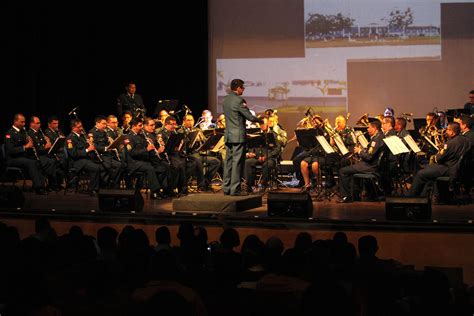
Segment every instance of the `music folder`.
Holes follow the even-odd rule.
[[[401,140],[398,136],[391,136],[383,139],[383,140],[390,150],[393,155],[396,155],[409,152],[409,150]]]
[[[295,132],[297,140],[300,146],[304,148],[313,148],[313,147],[317,146],[316,136],[318,135],[318,131],[315,129],[296,129]]]
[[[199,147],[197,151],[199,152],[204,151],[209,151],[207,150],[213,151],[214,147],[218,144],[223,136],[219,135],[213,135],[209,137],[208,137],[206,141]]]
[[[114,140],[113,141],[110,145],[107,146],[107,150],[115,149],[119,149],[119,148],[123,143],[126,137],[126,135],[122,134]]]
[[[183,133],[172,133],[169,138],[165,146],[165,150],[163,150],[167,153],[177,152],[181,151],[182,147],[182,142],[185,136]]]
[[[51,147],[48,152],[48,155],[53,155],[60,151],[62,151],[64,146],[65,140],[66,138],[63,136],[61,136],[57,138]]]

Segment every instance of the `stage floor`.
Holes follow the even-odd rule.
[[[189,211],[173,211],[173,199],[153,200],[143,192],[144,202],[143,211],[138,213],[134,212],[104,212],[99,209],[99,198],[80,193],[53,192],[46,196],[36,195],[32,193],[24,193],[25,203],[21,209],[10,208],[0,205],[0,216],[32,216],[46,213],[51,214],[62,215],[72,220],[76,217],[93,216],[99,217],[103,220],[107,217],[119,217],[123,220],[127,218],[155,220],[162,218],[192,217],[209,219],[218,218],[225,218],[229,220],[248,220],[253,223],[275,221],[281,223],[289,222],[296,225],[300,223],[325,223],[350,225],[350,223],[370,225],[374,223],[383,224],[403,224],[399,221],[387,221],[385,214],[385,202],[357,202],[346,204],[336,203],[337,196],[330,200],[317,201],[316,196],[312,194],[313,212],[312,217],[304,218],[292,218],[270,217],[267,212],[267,194],[262,195],[262,206],[244,211],[234,212],[214,212],[193,210]],[[429,224],[444,225],[466,225],[470,227],[474,220],[473,204],[463,205],[442,205],[432,204],[432,219],[423,221],[409,221],[408,224],[425,225]],[[215,195],[217,199],[223,195],[222,190],[215,193],[196,193],[195,200],[200,196],[209,198],[209,195]],[[299,189],[279,189],[278,192],[299,192]]]

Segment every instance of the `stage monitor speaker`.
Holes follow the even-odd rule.
[[[267,211],[269,216],[291,217],[306,218],[313,216],[313,206],[310,194],[306,192],[269,192],[267,202]]]
[[[425,197],[386,197],[386,219],[389,220],[431,220],[431,202],[429,198]]]
[[[144,200],[139,190],[130,190],[108,189],[101,189],[98,194],[99,204],[99,208],[101,211],[120,212],[142,212],[144,204]]]
[[[22,208],[24,204],[25,200],[24,194],[20,188],[14,185],[1,185],[0,188],[0,204],[2,207],[13,208]]]

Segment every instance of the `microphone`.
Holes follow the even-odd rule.
[[[191,114],[192,114],[191,108],[190,110],[187,105],[183,104],[183,108],[188,112]]]
[[[75,113],[75,111],[80,107],[78,106],[74,108],[67,114],[70,115],[71,115]]]

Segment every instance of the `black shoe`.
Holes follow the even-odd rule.
[[[345,196],[341,198],[338,202],[339,203],[352,203],[353,201],[351,197]]]
[[[35,189],[35,193],[38,195],[48,195],[48,192],[43,188],[39,188],[41,189]]]

